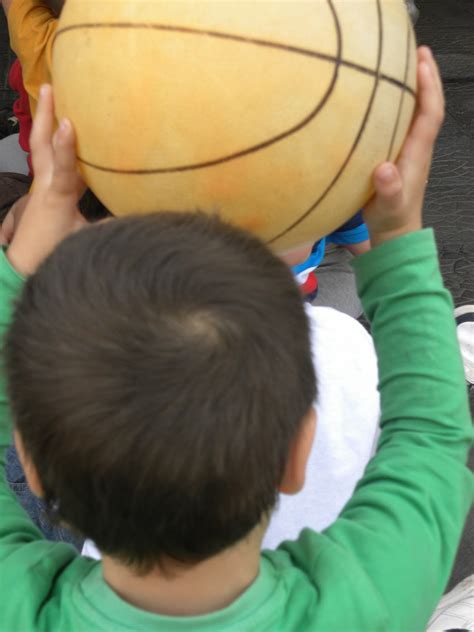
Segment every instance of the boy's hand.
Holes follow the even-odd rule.
[[[0,229],[0,245],[6,245],[10,243],[28,202],[29,198],[29,194],[25,194],[18,199],[11,207],[4,219]]]
[[[430,168],[435,141],[444,118],[444,99],[442,85],[438,69],[431,52],[428,47],[419,47],[418,52],[418,99],[416,112],[409,132],[396,163],[383,163],[374,172],[375,195],[366,207],[363,215],[369,231],[372,247],[412,231],[419,230],[422,226],[422,212],[424,195]]]
[[[17,225],[8,252],[8,258],[15,269],[24,276],[34,273],[40,264],[66,236],[85,225],[85,221],[79,212],[77,204],[85,188],[76,167],[75,144],[74,132],[69,121],[63,120],[53,138],[54,118],[54,110],[52,88],[48,85],[42,85],[37,111],[32,130],[31,137],[32,160],[35,177],[31,193]]]

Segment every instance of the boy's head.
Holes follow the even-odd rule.
[[[26,452],[37,470],[47,502],[57,508],[58,517],[93,539],[103,552],[145,570],[167,556],[190,563],[212,556],[246,536],[273,506],[294,438],[315,397],[315,379],[310,351],[308,327],[300,293],[288,268],[257,239],[218,220],[198,213],[162,213],[151,216],[116,220],[81,231],[64,242],[27,282],[6,341],[6,364],[13,415]]]

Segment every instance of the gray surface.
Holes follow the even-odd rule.
[[[334,308],[355,318],[359,318],[363,312],[362,306],[356,290],[355,276],[350,263],[352,256],[346,249],[327,246],[325,256],[323,261],[316,271],[318,282],[318,293],[316,299],[311,303],[315,306],[325,306]]]
[[[419,43],[429,45],[433,48],[440,67],[446,94],[446,119],[437,146],[427,193],[425,212],[426,222],[435,228],[441,257],[443,274],[447,285],[451,291],[456,305],[474,302],[474,2],[470,0],[418,0],[420,15],[416,30]]]
[[[19,144],[19,134],[14,134],[0,140],[0,173],[8,172],[26,175],[29,173],[29,169],[27,161],[27,155],[21,148]]]

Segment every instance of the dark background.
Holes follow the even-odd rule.
[[[453,295],[455,305],[474,304],[474,0],[415,0],[421,13],[416,28],[418,43],[431,46],[439,63],[445,89],[447,108],[445,122],[438,141],[427,193],[425,209],[425,223],[435,228],[444,280]],[[4,16],[0,10],[0,111],[10,109],[15,96],[8,88],[7,74],[14,57],[8,46],[8,35]],[[467,524],[450,585],[454,584],[474,572],[474,512],[472,512]],[[474,413],[474,385],[470,390],[471,409]],[[474,454],[471,459],[471,465],[474,470]]]

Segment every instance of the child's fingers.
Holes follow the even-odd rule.
[[[364,207],[363,214],[364,220],[368,226],[370,235],[374,245],[377,241],[376,237],[377,233],[382,227],[383,231],[392,230],[400,223],[400,210],[403,206],[403,184],[401,176],[397,167],[393,163],[387,162],[378,166],[374,172],[372,178],[375,191],[374,195],[368,204]]]
[[[443,108],[441,100],[430,68],[424,61],[420,66],[419,73],[419,80],[421,93],[417,112],[413,124],[410,135],[415,137],[421,141],[425,141],[426,144],[434,142],[441,125],[443,118]]]
[[[438,83],[438,72],[428,48],[424,53],[419,54],[418,79],[418,104],[412,124],[401,152],[398,164],[403,173],[405,168],[413,169],[413,165],[425,166],[429,163],[435,141],[438,134],[444,118],[444,99],[440,82]]]
[[[443,106],[444,108],[444,91],[440,73],[438,65],[436,61],[430,48],[425,46],[419,48],[420,54],[420,60],[424,61],[431,67],[432,71],[438,91]]]
[[[401,176],[396,166],[392,163],[387,162],[380,165],[375,171],[373,176],[373,180],[377,201],[382,204],[386,211],[399,208],[401,199],[403,195],[403,185]]]
[[[444,93],[441,78],[437,64],[429,48],[426,57],[422,64],[421,72],[424,83],[424,90],[422,94],[422,106],[434,116],[437,116],[440,125],[444,117],[444,110],[445,106]]]
[[[30,138],[30,143],[35,172],[42,171],[45,166],[44,161],[50,157],[51,145],[51,137],[53,132],[54,122],[54,108],[52,88],[49,84],[45,84],[41,86],[37,109]]]
[[[55,135],[54,148],[54,166],[51,187],[51,191],[60,195],[69,195],[73,194],[79,196],[78,184],[79,182],[79,177],[77,173],[75,147],[75,137],[72,125],[67,119],[63,119]]]
[[[419,65],[418,74],[419,88],[418,117],[421,123],[431,134],[436,136],[444,118],[444,95],[438,69],[429,49],[426,57]]]

